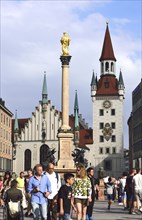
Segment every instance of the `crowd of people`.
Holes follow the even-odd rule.
[[[24,172],[20,172],[19,177],[12,178],[11,172],[6,172],[4,176],[0,178],[0,206],[8,206],[8,220],[13,220],[11,219],[20,220],[20,210],[16,204],[20,204],[21,207],[26,210],[25,216],[30,217],[36,220],[40,219],[39,217],[40,215],[42,220],[58,220],[56,219],[71,220],[71,213],[76,213],[76,220],[93,220],[93,210],[95,199],[98,199],[99,187],[99,179],[94,177],[94,168],[90,167],[86,170],[82,164],[78,164],[76,167],[76,175],[69,173],[64,173],[64,182],[59,173],[55,172],[54,168],[54,164],[49,163],[46,171],[43,171],[42,165],[38,164],[32,169],[27,170],[27,175],[24,175]],[[119,205],[123,205],[124,209],[128,210],[130,214],[139,214],[142,210],[141,206],[142,198],[142,178],[141,169],[135,170],[133,168],[128,176],[126,172],[123,173],[122,177],[117,180],[115,178],[109,177],[104,180],[106,192],[108,203],[108,210],[110,210],[112,203],[117,200]],[[10,210],[12,206],[13,210]],[[16,210],[14,213],[14,207]],[[14,204],[13,206],[12,201]]]

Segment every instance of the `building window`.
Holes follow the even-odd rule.
[[[40,148],[40,164],[44,165],[42,164],[46,161],[47,161],[49,150],[49,146],[45,144],[43,144]]]
[[[102,109],[99,110],[99,115],[102,116],[104,115],[104,110]]]
[[[100,129],[103,129],[104,127],[104,123],[100,123]]]
[[[111,64],[111,72],[114,72],[114,65],[112,61]]]
[[[111,140],[112,142],[116,142],[116,136],[114,135],[112,135]]]
[[[104,136],[101,135],[100,138],[100,142],[104,142]]]
[[[114,117],[115,113],[115,109],[111,109],[111,115],[113,115]]]
[[[110,148],[108,146],[106,149],[106,154],[109,154],[110,152]]]
[[[103,74],[104,72],[104,65],[105,64],[101,63],[101,68]]]
[[[104,170],[108,171],[112,170],[112,161],[111,160],[107,160],[105,161],[104,162]]]
[[[103,148],[101,146],[99,149],[99,154],[103,154]]]
[[[107,81],[105,82],[104,83],[105,88],[109,88],[109,82]]]
[[[107,61],[105,64],[105,71],[108,72],[109,72],[109,63]]]
[[[30,169],[31,169],[31,150],[27,149],[26,151],[25,149],[24,162],[24,170],[26,171]]]
[[[111,124],[112,129],[115,129],[116,127],[115,123],[113,121]]]
[[[116,147],[113,147],[112,149],[112,153],[115,154],[116,154]]]

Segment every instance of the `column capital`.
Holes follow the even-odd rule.
[[[72,56],[60,56],[60,59],[62,63],[62,65],[69,65],[69,63],[71,59]]]

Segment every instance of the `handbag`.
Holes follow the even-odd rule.
[[[8,207],[10,216],[13,217],[17,217],[15,216],[19,215],[20,211],[20,201],[16,202],[14,202],[10,200],[8,203]]]

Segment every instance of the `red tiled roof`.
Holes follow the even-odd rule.
[[[116,61],[116,59],[114,55],[112,44],[110,35],[108,26],[107,24],[105,35],[103,46],[102,52],[101,56],[99,60],[101,61],[106,60],[112,60]]]
[[[98,82],[98,85],[96,95],[102,95],[106,96],[109,95],[118,95],[118,82],[116,77],[114,76],[116,75],[106,74],[104,75],[102,75]],[[107,86],[108,84],[108,88]]]
[[[80,147],[82,147],[88,144],[93,144],[93,129],[81,129],[79,132],[80,138],[79,143]]]

